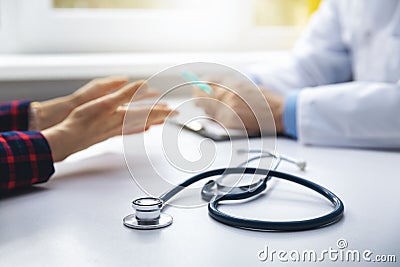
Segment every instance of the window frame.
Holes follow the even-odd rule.
[[[0,28],[0,38],[8,41],[0,45],[0,52],[37,53],[111,52],[155,52],[234,51],[281,49],[289,48],[298,35],[300,30],[296,27],[253,26],[254,0],[203,0],[214,4],[215,10],[207,8],[203,10],[179,12],[173,9],[115,10],[99,9],[94,10],[78,9],[70,10],[51,8],[52,0],[0,0],[2,14],[8,14],[5,18],[6,22],[4,26]],[[218,11],[223,5],[225,12]]]

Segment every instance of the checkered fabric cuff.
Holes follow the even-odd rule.
[[[24,187],[39,183],[46,182],[54,172],[53,160],[50,148],[47,141],[40,132],[19,132],[5,132],[0,134],[0,193],[16,188]]]
[[[0,132],[9,131],[24,131],[28,129],[28,112],[30,101],[13,101],[0,103]]]

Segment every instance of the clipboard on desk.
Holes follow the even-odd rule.
[[[185,123],[180,121],[177,119],[172,119],[168,120],[169,123],[177,126],[181,128],[207,138],[209,138],[215,141],[223,141],[237,139],[242,139],[260,137],[260,133],[252,132],[244,130],[238,129],[228,129],[224,127],[218,123],[210,119],[202,118],[204,119],[199,119]]]

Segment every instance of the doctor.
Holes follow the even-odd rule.
[[[269,104],[276,123],[277,132],[296,138],[303,144],[376,148],[400,148],[400,1],[396,0],[377,1],[373,0],[325,0],[312,18],[309,25],[294,47],[289,61],[270,69],[265,66],[252,66],[248,72],[250,76],[262,89],[264,95]],[[226,97],[229,92],[221,92],[222,88],[213,88],[217,91],[214,95],[216,99],[223,101],[235,110],[242,119],[248,117],[248,110],[241,108],[239,97]],[[229,122],[229,117],[220,116],[219,121],[235,128],[235,123]],[[257,106],[263,98],[256,98],[250,106]],[[218,110],[212,110],[208,107],[207,112],[218,117]],[[257,128],[256,124],[245,125],[248,129]],[[246,94],[246,88],[239,88],[237,92]]]

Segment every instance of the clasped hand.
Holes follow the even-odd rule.
[[[226,128],[239,129],[243,128],[252,132],[261,132],[269,134],[284,133],[284,127],[282,118],[284,106],[284,97],[278,94],[272,92],[264,88],[259,88],[249,80],[232,77],[209,77],[204,79],[213,89],[211,96],[194,85],[194,95],[197,100],[197,105],[204,110],[206,114]]]

